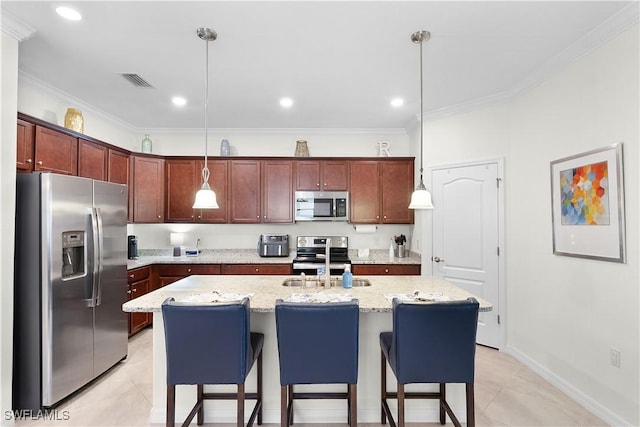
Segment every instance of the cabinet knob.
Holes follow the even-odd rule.
[[[198,219],[201,219],[201,215],[198,215]]]
[[[191,272],[191,268],[188,268],[187,272],[190,273]]]
[[[131,291],[132,293],[136,293],[137,291],[137,289],[132,289]]]
[[[43,161],[39,161],[35,163],[39,164],[37,165],[43,165]]]
[[[385,269],[385,273],[389,273],[389,270],[387,269]]]
[[[382,217],[385,219],[387,219],[387,216],[385,215]]]
[[[131,294],[131,291],[129,290],[128,289],[127,294]]]
[[[377,214],[376,219],[379,219],[379,216]]]
[[[257,268],[256,267],[255,272],[259,272],[259,268]]]
[[[134,274],[130,274],[129,277],[129,278],[133,278],[132,279],[136,276]]]
[[[315,184],[317,185],[318,188],[320,185],[320,183]]]
[[[326,181],[324,184],[325,188],[327,185]]]
[[[161,219],[161,215],[158,215],[157,218],[160,219]]]
[[[24,162],[28,163],[32,163],[32,159],[28,159]]]

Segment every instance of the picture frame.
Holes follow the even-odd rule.
[[[552,207],[553,254],[558,255],[622,263],[626,263],[626,233],[625,226],[623,157],[622,142],[605,147],[556,160],[550,162]]]

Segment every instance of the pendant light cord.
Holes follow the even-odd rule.
[[[208,50],[209,52],[208,45],[209,41],[208,38],[205,42],[205,47],[206,51],[205,56],[205,101],[204,106],[205,116],[204,120],[205,128],[205,149],[204,166],[202,171],[203,183],[208,183],[209,176],[208,161],[208,112],[209,84],[209,79],[208,77],[209,73],[208,69],[209,67]]]
[[[423,47],[423,36],[420,39],[420,56],[419,54],[420,62],[419,68],[420,70],[420,183],[423,183],[423,136],[424,132],[423,115],[424,108],[423,107],[423,53],[422,55]]]

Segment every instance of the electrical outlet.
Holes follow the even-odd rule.
[[[621,360],[621,352],[618,350],[614,348],[610,348],[610,364],[616,367],[620,368]]]

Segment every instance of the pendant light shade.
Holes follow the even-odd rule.
[[[423,102],[423,91],[422,48],[423,42],[429,41],[431,34],[427,31],[420,31],[412,33],[411,37],[412,43],[420,43],[420,127],[420,181],[412,195],[409,207],[409,209],[434,209],[432,202],[430,193],[426,188],[423,182],[423,141],[424,137],[423,120],[423,113],[424,109]]]
[[[192,209],[219,209],[215,192],[211,188],[208,181],[209,179],[208,158],[207,154],[208,150],[208,126],[207,122],[208,116],[208,62],[208,42],[216,40],[217,36],[216,32],[208,28],[197,28],[197,33],[198,37],[206,42],[205,81],[205,131],[205,147],[204,166],[202,172],[203,183],[201,189],[197,191]]]

